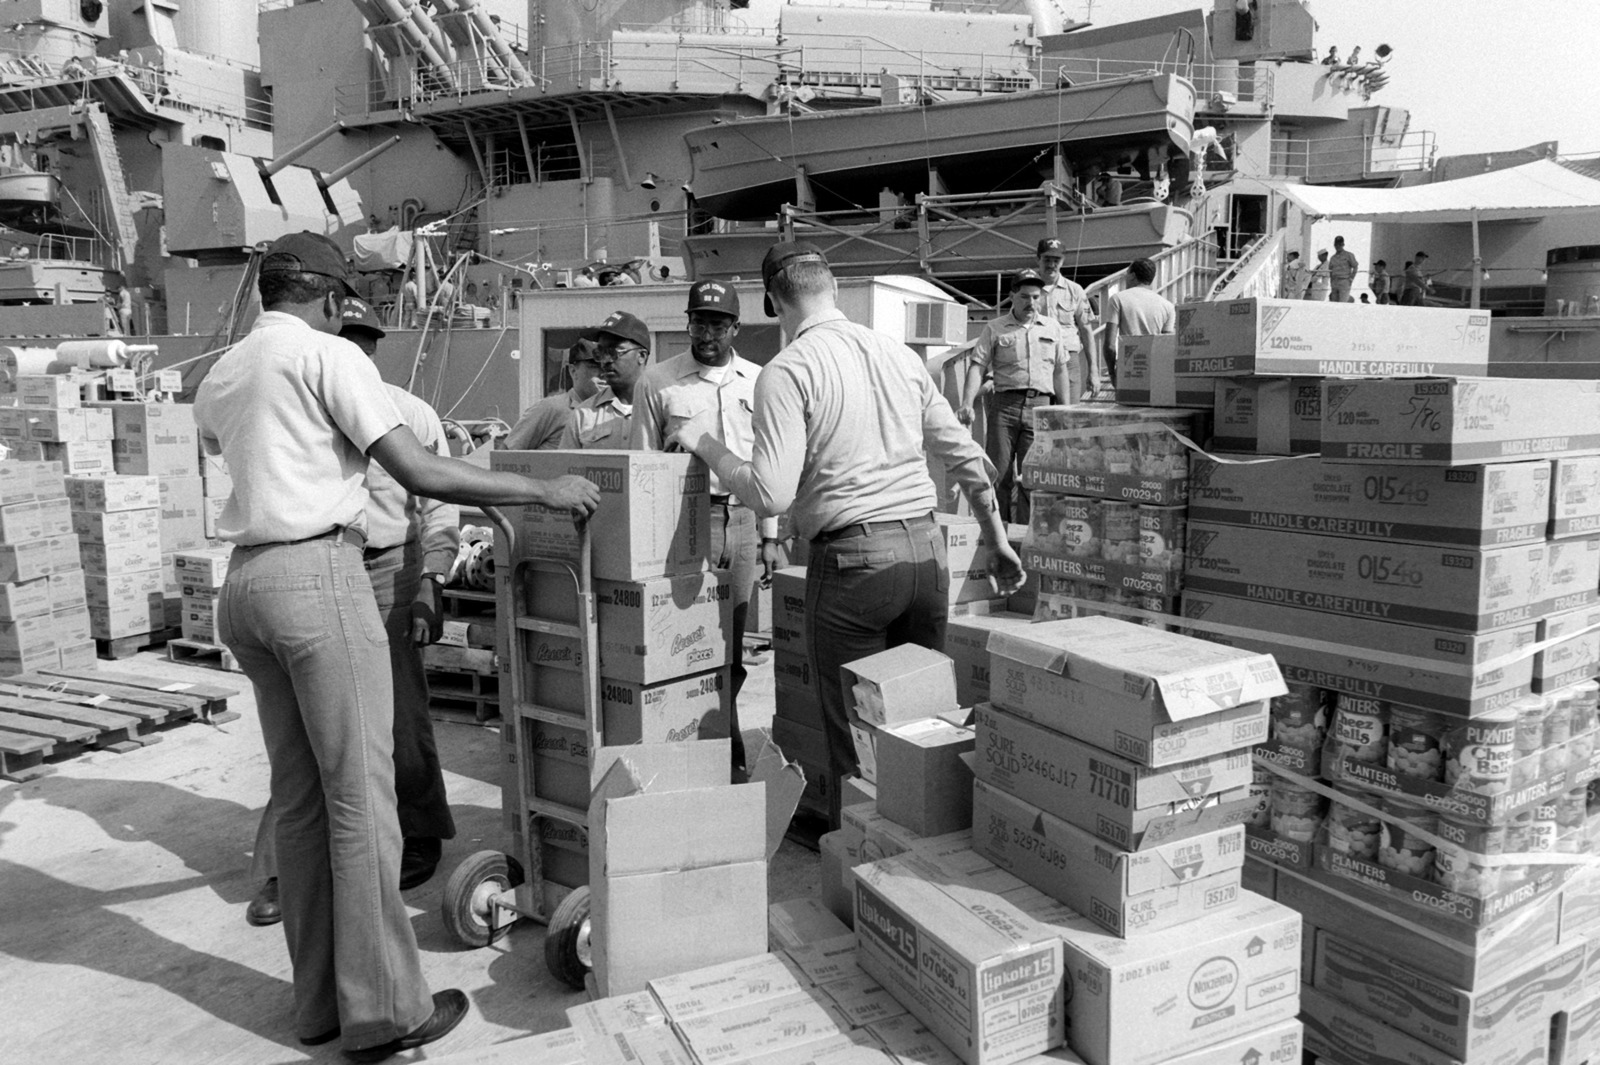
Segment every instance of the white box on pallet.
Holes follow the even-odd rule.
[[[161,504],[159,479],[154,476],[113,475],[102,477],[69,477],[65,479],[65,490],[74,510],[99,511],[116,511],[136,509],[159,508]]]
[[[131,539],[146,539],[152,536],[159,537],[161,529],[161,512],[158,507],[110,512],[75,510],[71,512],[72,529],[84,544],[115,545]]]

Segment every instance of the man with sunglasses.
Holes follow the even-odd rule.
[[[527,409],[499,446],[507,450],[547,450],[557,448],[574,409],[599,392],[600,369],[595,360],[598,345],[592,340],[582,337],[566,352],[565,365],[572,384],[566,391],[542,399]]]
[[[704,411],[716,418],[718,439],[735,454],[750,455],[753,442],[754,389],[759,367],[738,355],[733,347],[740,325],[739,297],[732,287],[716,281],[699,281],[690,288],[687,305],[690,350],[646,370],[636,388],[632,446],[640,450],[679,450],[668,440],[672,422]],[[730,723],[734,779],[740,779],[745,769],[745,754],[739,727],[737,699],[748,673],[743,664],[743,641],[749,606],[755,588],[758,551],[763,568],[762,580],[769,579],[779,562],[776,517],[759,519],[713,472],[711,476],[711,564],[730,571],[734,615],[729,650],[733,695]]]
[[[603,389],[574,408],[559,444],[560,449],[606,449],[625,450],[630,447],[634,389],[649,359],[650,337],[648,328],[640,319],[624,311],[615,311],[594,331],[598,347],[595,359],[605,384]]]

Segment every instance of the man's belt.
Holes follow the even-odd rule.
[[[812,542],[825,544],[843,539],[863,537],[873,534],[932,526],[935,520],[931,512],[909,518],[856,523],[819,533]]]

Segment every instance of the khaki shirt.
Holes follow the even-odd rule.
[[[1050,316],[1020,323],[1010,312],[986,322],[973,354],[975,364],[994,377],[996,392],[1032,389],[1053,394],[1055,389],[1054,371],[1070,350],[1066,345],[1061,324]]]
[[[378,463],[371,462],[368,469],[367,543],[370,548],[390,548],[420,539],[423,553],[423,572],[447,574],[458,550],[460,525],[458,508],[454,505],[423,497],[414,496]],[[449,446],[441,423],[434,409],[420,398],[397,386],[388,384],[390,395],[403,418],[422,446],[442,456],[449,457]]]
[[[713,368],[697,362],[691,352],[686,352],[647,368],[636,385],[631,445],[634,450],[668,450],[667,439],[673,418],[687,418],[705,409],[715,409],[718,414],[718,438],[724,446],[742,458],[748,458],[753,452],[755,384],[761,368],[734,353],[728,365]],[[710,492],[714,495],[728,495],[741,502],[713,471],[710,477]],[[762,536],[777,537],[776,517],[763,519]]]
[[[760,515],[774,516],[788,511],[800,535],[810,540],[823,532],[862,522],[914,518],[935,510],[938,500],[927,462],[929,453],[937,456],[971,499],[992,489],[984,453],[958,419],[917,356],[903,344],[849,321],[837,310],[815,315],[800,324],[795,339],[762,370],[755,385],[754,449],[748,462],[731,453],[718,459],[715,473]]]
[[[1091,304],[1084,288],[1068,278],[1060,277],[1056,283],[1046,289],[1048,311],[1061,325],[1065,350],[1076,353],[1082,346],[1079,328],[1091,331],[1096,319]]]
[[[559,447],[562,436],[571,418],[571,412],[582,403],[572,388],[565,392],[544,398],[528,408],[506,437],[502,445],[506,450],[545,450]]]
[[[560,449],[603,449],[626,450],[630,447],[632,405],[619,400],[607,386],[595,395],[573,408],[570,419],[561,437]]]
[[[218,523],[218,537],[242,546],[291,541],[323,535],[340,526],[366,527],[368,451],[375,442],[404,422],[372,361],[350,341],[316,331],[293,315],[269,311],[258,316],[249,334],[216,362],[199,388],[194,411],[204,452],[225,457],[234,487]]]
[[[1333,253],[1327,264],[1329,275],[1332,281],[1345,281],[1352,280],[1358,272],[1359,266],[1359,260],[1349,250],[1341,250]]]

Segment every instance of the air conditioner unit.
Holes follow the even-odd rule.
[[[965,343],[967,339],[967,309],[964,305],[950,301],[908,301],[906,305],[906,330],[905,343],[910,344],[949,345]]]

